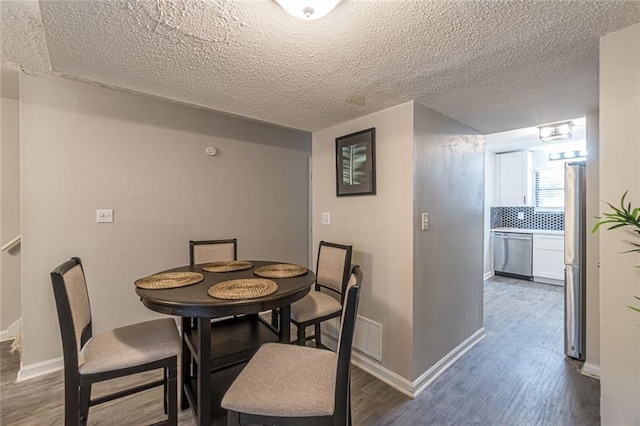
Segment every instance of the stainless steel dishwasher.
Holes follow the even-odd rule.
[[[528,279],[532,279],[532,262],[533,240],[532,234],[501,232],[494,232],[493,240],[494,250],[494,271],[496,275],[502,275],[524,277]]]

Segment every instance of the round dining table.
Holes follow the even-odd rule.
[[[161,272],[198,272],[205,278],[198,283],[172,289],[145,289],[137,287],[136,291],[145,307],[160,313],[179,316],[182,320],[182,353],[181,358],[182,388],[182,409],[191,408],[198,425],[209,425],[213,418],[223,414],[220,404],[222,396],[244,365],[263,343],[274,342],[290,343],[290,304],[306,296],[315,280],[315,274],[307,268],[304,274],[289,278],[267,278],[278,284],[275,293],[255,298],[232,300],[214,298],[208,294],[209,288],[224,281],[252,278],[262,278],[253,274],[256,268],[282,262],[264,261],[249,261],[254,265],[248,269],[231,272],[208,272],[203,270],[203,264],[178,267]],[[263,319],[258,313],[276,309],[280,311],[278,328]]]

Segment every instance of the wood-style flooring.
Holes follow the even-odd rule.
[[[599,425],[600,382],[579,373],[580,364],[563,356],[563,288],[500,277],[495,277],[485,282],[485,326],[487,337],[467,353],[415,399],[411,399],[359,369],[353,366],[352,383],[352,403],[354,425]],[[20,360],[9,354],[9,341],[0,344],[0,425],[61,425],[63,412],[63,390],[62,371],[20,383],[15,382]],[[163,419],[161,387],[90,409],[89,425],[129,425],[150,424]],[[112,381],[94,386],[94,392],[99,394],[118,386],[131,383],[131,379]],[[179,415],[180,425],[195,425],[190,410],[184,410]],[[220,419],[215,423],[222,426],[226,420]],[[141,381],[140,375],[132,380]]]

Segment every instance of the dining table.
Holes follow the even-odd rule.
[[[261,345],[268,342],[278,342],[290,344],[290,305],[306,295],[315,281],[315,274],[307,268],[297,276],[282,278],[269,278],[278,288],[270,294],[236,299],[224,299],[211,296],[208,292],[232,281],[257,279],[256,269],[282,264],[282,262],[251,260],[251,268],[227,272],[209,272],[203,269],[207,264],[181,266],[154,274],[154,276],[170,273],[197,273],[203,276],[200,282],[176,288],[142,288],[136,285],[136,292],[144,306],[156,312],[181,317],[182,352],[181,357],[181,409],[191,408],[197,425],[209,425],[212,421],[226,413],[220,406],[222,397],[235,378]],[[274,325],[259,313],[279,309],[279,324]]]

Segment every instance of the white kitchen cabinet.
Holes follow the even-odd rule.
[[[532,154],[528,151],[521,151],[496,155],[496,171],[497,197],[499,206],[531,206],[533,201],[532,198]]]
[[[533,263],[532,267],[533,271],[534,281],[552,284],[563,285],[564,281],[564,236],[560,235],[555,235],[533,234]]]

